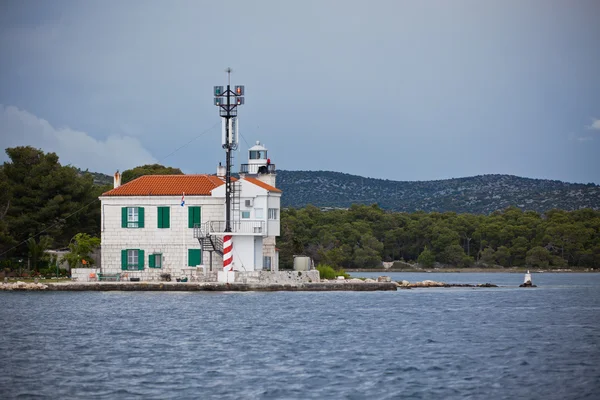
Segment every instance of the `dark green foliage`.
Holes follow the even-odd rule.
[[[426,247],[425,248],[421,253],[418,258],[417,261],[421,266],[426,267],[430,267],[434,265],[435,261],[435,256],[433,252]]]
[[[540,268],[547,268],[549,265],[552,257],[549,251],[545,248],[540,246],[536,246],[527,252],[526,261],[527,266],[535,267]]]
[[[320,264],[315,268],[319,271],[320,277],[320,279],[336,279],[338,275],[339,276],[344,276],[345,278],[349,278],[349,274],[346,273],[344,269],[336,269],[329,265]]]
[[[47,153],[29,146],[5,149],[10,161],[3,164],[0,176],[0,250],[4,253],[13,246],[22,244],[11,252],[11,256],[32,256],[32,242],[29,248],[24,245],[25,241],[42,233],[52,238],[53,247],[66,247],[72,236],[79,232],[99,235],[100,208],[96,198],[107,188],[94,185],[92,176],[86,173],[82,175],[80,171],[70,166],[61,166],[55,153]],[[36,240],[35,245],[41,244]]]
[[[94,250],[100,246],[100,239],[96,237],[91,237],[90,235],[83,233],[79,233],[70,240],[69,247],[70,252],[66,254],[63,258],[69,265],[70,268],[83,267],[88,267],[94,264],[94,259],[90,256]],[[83,265],[81,260],[85,260],[87,264]]]
[[[121,183],[124,184],[137,178],[146,175],[183,175],[183,172],[178,168],[166,167],[162,165],[158,164],[154,164],[150,165],[145,165],[136,167],[132,169],[123,171],[121,179]]]
[[[542,215],[532,211],[524,212],[514,206],[488,216],[481,215],[431,212],[401,213],[386,212],[377,206],[353,205],[350,209],[325,211],[312,206],[301,209],[287,209],[282,212],[281,237],[278,241],[281,267],[291,268],[294,254],[308,255],[317,262],[340,268],[365,268],[380,267],[382,261],[406,260],[430,268],[436,261],[448,266],[467,267],[472,265],[489,266],[529,266],[556,268],[568,266],[600,267],[600,212],[589,209],[570,211],[552,210]]]
[[[27,240],[28,255],[30,258],[31,265],[36,272],[39,268],[39,262],[43,260],[45,261],[47,257],[45,255],[45,250],[49,250],[52,244],[52,239],[48,236],[40,236],[38,241],[32,237]]]

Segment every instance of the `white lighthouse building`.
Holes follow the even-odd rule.
[[[233,189],[230,216],[231,232],[224,233],[226,222],[225,182],[218,168],[217,175],[157,175],[143,176],[120,186],[120,179],[115,179],[115,187],[100,196],[101,206],[102,274],[126,273],[127,277],[143,280],[158,280],[165,272],[175,277],[191,275],[217,278],[217,272],[222,271],[229,246],[232,272],[278,271],[278,256],[275,247],[275,238],[280,235],[280,204],[282,192],[275,187],[275,167],[267,157],[267,149],[257,144],[250,149],[248,163],[241,166],[242,171],[253,171],[241,174],[240,180],[233,178]]]

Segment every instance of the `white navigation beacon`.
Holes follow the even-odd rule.
[[[268,173],[269,157],[268,159],[267,148],[261,145],[259,141],[256,141],[256,144],[249,149],[248,165],[246,173],[253,175],[261,173]]]

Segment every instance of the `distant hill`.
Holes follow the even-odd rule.
[[[600,209],[600,186],[593,184],[576,184],[550,180],[531,179],[507,175],[485,175],[472,177],[442,180],[405,182],[368,178],[336,172],[322,171],[290,171],[280,170],[277,176],[277,186],[283,190],[282,207],[303,207],[310,204],[320,207],[347,208],[352,204],[370,204],[377,203],[381,208],[394,211],[413,212],[418,210],[429,211],[486,214],[514,205],[524,210],[534,210],[540,212],[555,208],[569,210],[584,208]]]
[[[381,208],[392,211],[413,212],[419,210],[427,211],[487,214],[513,205],[522,209],[543,212],[554,208],[566,210],[574,210],[584,208],[600,209],[600,186],[592,184],[575,184],[558,181],[524,178],[508,175],[485,175],[453,179],[429,181],[396,181],[368,178],[343,173],[326,171],[294,171],[278,170],[277,175],[277,186],[283,190],[282,207],[292,207],[299,208],[311,204],[321,208],[347,208],[354,204],[370,204],[377,203]],[[94,182],[100,184],[112,184],[113,180],[112,176],[90,172],[94,177]]]
[[[113,177],[109,175],[102,173],[88,171],[84,171],[78,168],[77,168],[79,175],[84,175],[82,174],[89,173],[93,178],[93,183],[97,185],[101,185],[101,186],[110,184],[111,186],[113,183]]]

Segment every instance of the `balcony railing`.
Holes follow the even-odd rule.
[[[242,221],[230,221],[231,229],[230,235],[237,235],[266,236],[266,226],[265,221],[249,220]],[[226,221],[222,220],[218,221],[210,221],[200,224],[194,224],[194,238],[203,238],[209,235],[217,235],[221,236],[225,233]]]
[[[275,164],[264,165],[250,164],[240,164],[240,173],[245,174],[274,174],[276,171]]]

